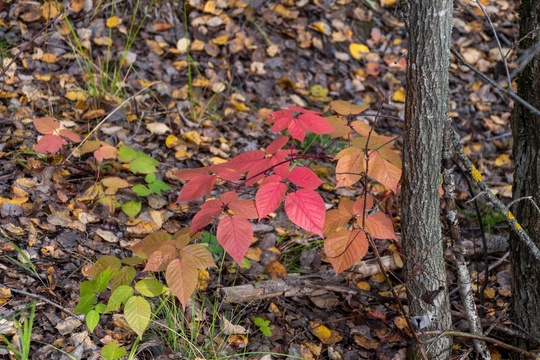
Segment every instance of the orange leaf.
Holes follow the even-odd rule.
[[[361,179],[361,174],[364,169],[363,165],[364,159],[364,153],[359,147],[349,147],[339,152],[335,158],[338,162],[336,166],[336,177],[337,181],[336,188],[353,185]]]
[[[50,134],[54,134],[55,130],[59,129],[60,127],[60,123],[56,121],[51,117],[43,117],[41,118],[37,118],[33,119],[34,126],[35,126],[37,131],[45,135]]]
[[[332,234],[325,240],[324,245],[325,254],[335,270],[338,274],[354,265],[358,261],[365,256],[369,247],[367,239],[365,234],[362,230],[356,229],[352,231],[346,229],[342,229]]]
[[[389,162],[382,158],[378,151],[372,151],[369,156],[368,165],[364,165],[368,170],[368,176],[374,179],[396,193],[401,176],[401,169]]]
[[[194,263],[188,258],[177,259],[171,261],[167,267],[165,275],[166,281],[171,291],[179,300],[185,311],[186,305],[197,286],[198,280],[198,270]]]

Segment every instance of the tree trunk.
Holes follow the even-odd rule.
[[[513,155],[515,163],[515,168],[513,190],[513,198],[515,202],[512,209],[518,221],[527,232],[536,245],[540,246],[540,215],[537,208],[532,201],[520,199],[526,196],[531,196],[536,205],[540,206],[540,117],[535,115],[517,102],[512,115],[512,131],[514,139]],[[516,323],[533,337],[540,338],[540,265],[525,245],[519,241],[518,237],[512,234],[510,238],[510,248],[513,277],[513,284],[512,307]],[[536,0],[523,0],[520,9],[520,38],[526,39],[519,43],[519,50],[534,52],[539,45],[540,33],[540,2]],[[536,55],[525,67],[518,77],[518,94],[536,108],[540,108],[540,55]]]
[[[441,286],[447,289],[447,282],[441,232],[439,186],[439,176],[441,172],[441,164],[444,124],[448,114],[448,84],[452,13],[452,0],[438,0],[436,1],[409,1],[409,40],[407,72],[407,95],[405,115],[402,199],[402,217],[401,222],[405,263],[404,270],[408,295],[410,316],[421,316],[431,312],[436,315],[436,320],[427,328],[445,330],[451,328],[451,314],[447,290],[436,298],[433,306],[422,301],[421,296],[426,292],[436,290]],[[433,359],[449,359],[452,340],[448,337],[442,337],[428,347],[428,356]]]

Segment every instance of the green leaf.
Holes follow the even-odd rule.
[[[85,281],[80,283],[80,296],[82,297],[93,293],[96,292],[96,281],[94,280],[88,280],[90,281]]]
[[[122,205],[122,211],[131,218],[135,218],[136,215],[140,212],[142,205],[142,203],[131,200],[127,202]]]
[[[140,296],[134,296],[128,299],[124,307],[124,314],[128,323],[135,333],[137,333],[141,339],[143,334],[147,327],[150,321],[151,313],[151,309],[150,305],[147,300]]]
[[[212,233],[205,231],[202,234],[201,238],[201,242],[204,243],[208,244],[208,250],[214,255],[222,255],[224,251],[224,250],[221,246],[217,240],[217,238]]]
[[[161,191],[171,190],[169,189],[171,189],[169,185],[164,182],[160,180],[156,180],[153,182],[148,184],[148,188],[158,195],[161,195]]]
[[[149,297],[154,297],[160,295],[168,289],[165,286],[156,280],[152,279],[144,279],[139,281],[135,285],[135,289],[144,296]]]
[[[108,284],[112,277],[111,270],[112,269],[108,268],[99,273],[99,274],[96,278],[96,290],[94,290],[98,293],[101,293],[107,289]]]
[[[106,305],[102,303],[98,303],[95,307],[95,312],[96,310],[99,314],[103,314],[105,311],[107,306]]]
[[[260,331],[267,337],[272,336],[272,332],[269,326],[270,322],[269,320],[266,320],[260,317],[257,317],[252,320],[254,320],[254,324],[259,327]]]
[[[123,285],[128,285],[132,282],[136,275],[136,270],[131,266],[125,266],[113,277],[110,288],[113,292],[118,286]]]
[[[86,315],[86,319],[85,317],[86,324],[91,333],[92,333],[99,322],[100,316],[99,312],[95,310],[90,310]]]
[[[135,150],[131,148],[126,146],[122,146],[118,151],[117,156],[118,156],[118,160],[125,163],[128,163],[132,161],[136,158],[137,154]]]
[[[83,314],[85,315],[94,308],[94,306],[96,299],[96,294],[92,293],[81,297],[74,311],[75,313],[79,314]]]
[[[117,360],[124,356],[126,354],[126,350],[125,347],[119,345],[119,343],[116,339],[111,341],[102,347],[101,356],[106,360]]]
[[[139,173],[146,174],[155,173],[158,169],[155,167],[159,165],[159,161],[156,160],[144,153],[139,151],[136,157],[130,164],[130,171],[135,174]]]
[[[132,187],[132,191],[136,194],[141,197],[145,197],[153,193],[152,192],[152,191],[145,186],[143,185],[137,184]]]
[[[121,267],[121,260],[116,257],[111,255],[107,255],[98,259],[94,265],[87,272],[88,276],[95,279],[101,272],[108,268],[110,268],[113,276],[115,274],[115,270],[119,270]]]
[[[146,175],[145,180],[146,183],[151,183],[155,181],[156,181],[156,174],[154,173],[148,173],[150,174]]]
[[[111,295],[108,302],[106,310],[107,313],[114,311],[116,311],[120,308],[123,303],[127,302],[128,299],[132,297],[134,293],[133,289],[129,286],[125,285],[121,285],[114,290]]]

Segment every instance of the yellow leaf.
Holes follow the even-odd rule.
[[[349,50],[351,54],[351,56],[358,60],[370,52],[369,48],[365,45],[357,43],[351,43],[349,46]]]
[[[51,80],[52,77],[51,74],[34,74],[34,78],[38,80],[47,82]]]
[[[122,20],[117,16],[112,16],[106,20],[106,25],[107,27],[112,28],[117,27],[120,23],[121,25]]]
[[[494,161],[496,167],[499,167],[510,164],[511,162],[509,154],[501,154],[495,159],[495,163]]]
[[[104,37],[97,37],[93,39],[93,40],[96,45],[103,46],[108,46],[112,45],[112,39],[106,36],[102,36]]]
[[[404,88],[402,87],[397,90],[396,90],[392,96],[392,100],[396,102],[399,102],[404,103],[406,99],[406,93]]]
[[[201,143],[201,136],[198,132],[194,131],[190,131],[183,134],[183,138],[187,141],[195,145],[199,146]]]
[[[384,7],[393,7],[397,4],[397,0],[381,0],[381,6]]]
[[[173,148],[180,144],[180,140],[175,135],[171,134],[169,135],[168,135],[165,141],[165,144],[167,148]]]
[[[336,331],[328,328],[322,324],[313,320],[309,325],[311,333],[321,340],[322,343],[327,345],[336,343],[342,340],[341,335]]]
[[[229,36],[225,34],[217,37],[211,40],[211,42],[217,45],[222,45],[226,44],[229,38]]]
[[[78,91],[71,90],[67,91],[66,90],[65,97],[69,100],[74,101],[85,100],[88,98],[88,94],[82,91]]]
[[[59,59],[57,56],[51,53],[45,53],[41,59],[43,62],[50,63],[56,63]]]

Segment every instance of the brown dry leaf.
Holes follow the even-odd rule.
[[[372,349],[376,349],[380,346],[379,345],[378,341],[368,338],[360,334],[355,334],[354,337],[354,342],[358,345],[364,348],[369,350]]]
[[[228,320],[225,316],[222,316],[222,329],[223,334],[227,335],[240,334],[245,334],[248,332],[247,331],[244,327],[239,325],[235,325]]]
[[[105,114],[105,110],[101,109],[98,109],[94,110],[90,110],[83,114],[82,119],[85,120],[93,120],[104,116]]]
[[[273,280],[275,280],[279,278],[284,279],[287,277],[287,273],[286,269],[280,262],[276,260],[272,260],[265,268],[265,274],[266,274]]]
[[[42,15],[42,10],[40,6],[36,5],[29,7],[29,11],[24,13],[25,14],[20,15],[20,18],[25,22],[31,22],[36,21],[40,19]]]
[[[228,340],[229,345],[239,348],[242,348],[248,345],[248,337],[244,334],[234,334],[229,337]]]
[[[212,39],[211,40],[212,43],[218,45],[222,45],[226,44],[229,38],[229,35],[225,34]]]
[[[511,159],[509,154],[502,154],[498,156],[497,157],[494,162],[494,163],[496,167],[501,167],[507,165],[511,165]]]
[[[0,287],[0,306],[2,306],[8,302],[11,298],[11,292],[9,289],[2,287]]]
[[[46,63],[55,63],[60,59],[54,54],[50,53],[46,53],[42,55],[41,61],[42,61]]]
[[[71,0],[70,3],[71,10],[76,13],[78,13],[84,9],[84,0]]]
[[[135,219],[135,220],[128,222],[127,226],[126,231],[128,234],[140,236],[147,235],[156,231],[160,229],[159,228],[155,222],[145,222],[138,219]]]
[[[112,44],[112,40],[110,37],[104,36],[102,37],[97,37],[93,39],[94,43],[99,46],[111,46]]]
[[[153,122],[146,125],[148,131],[149,131],[153,134],[162,135],[166,134],[168,132],[172,132],[172,131],[166,124],[157,122]]]
[[[252,261],[256,262],[260,262],[261,259],[262,249],[261,249],[257,247],[249,247],[245,257]]]
[[[192,52],[193,51],[200,51],[204,50],[205,44],[204,42],[198,39],[195,39],[191,44],[190,48]]]
[[[163,55],[165,52],[162,47],[161,44],[156,41],[148,39],[146,41],[146,45],[149,47],[152,52],[159,56]]]
[[[42,13],[43,18],[49,20],[54,18],[58,16],[59,12],[60,12],[57,3],[54,1],[45,1],[47,2],[43,3],[41,7]]]
[[[161,32],[169,30],[172,28],[172,24],[166,23],[156,23],[154,24],[153,25],[154,31],[159,32]]]
[[[399,329],[402,330],[408,328],[408,325],[406,320],[404,316],[402,315],[395,317],[393,321],[395,326]]]
[[[334,344],[341,341],[343,339],[341,335],[336,331],[332,330],[325,326],[321,323],[316,321],[311,321],[309,324],[310,332],[320,340],[323,344],[327,345]]]
[[[208,289],[210,279],[210,275],[208,271],[205,269],[199,269],[198,272],[198,278],[197,289],[203,291]]]

